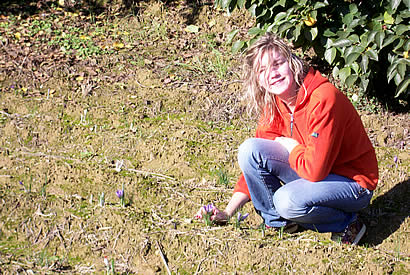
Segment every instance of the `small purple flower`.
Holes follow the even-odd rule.
[[[116,193],[117,197],[121,199],[122,197],[123,199],[124,194],[123,190],[120,189],[116,191]]]
[[[21,181],[19,181],[19,184],[23,186],[24,186],[23,182]]]
[[[238,213],[237,218],[238,222],[244,221],[249,215],[249,213],[247,213],[243,215],[239,212]]]
[[[10,87],[10,89],[14,90],[15,86],[13,83]]]
[[[398,157],[396,156],[395,155],[393,159],[396,167],[397,169],[398,166]]]
[[[212,203],[204,206],[203,207],[206,213],[212,213],[214,209],[214,207]]]

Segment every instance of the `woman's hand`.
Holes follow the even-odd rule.
[[[210,220],[217,224],[226,224],[230,217],[240,208],[250,200],[246,194],[239,192],[235,192],[231,198],[230,201],[224,211],[221,211],[216,207],[212,204],[209,204],[201,207],[197,213],[194,217],[197,219],[203,219],[208,212],[210,215]]]
[[[299,145],[299,142],[294,139],[286,137],[277,137],[276,136],[275,141],[279,143],[284,147],[286,148],[286,149],[289,153],[290,154],[293,149],[298,145]]]
[[[229,216],[225,211],[221,211],[216,207],[211,204],[204,206],[202,206],[194,217],[196,218],[194,219],[203,219],[206,214],[209,213],[210,215],[210,220],[217,224],[226,224],[229,218]]]

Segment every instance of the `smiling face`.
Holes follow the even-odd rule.
[[[276,95],[280,98],[286,103],[292,100],[295,96],[297,89],[297,85],[294,79],[294,76],[290,68],[287,58],[280,53],[277,49],[265,51],[261,56],[260,61],[260,67],[258,70],[259,85],[264,88],[266,92],[271,93]]]

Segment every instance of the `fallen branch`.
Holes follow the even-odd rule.
[[[163,253],[158,241],[156,241],[157,246],[163,262],[166,268],[168,274],[171,275],[171,272],[167,263],[167,261],[164,254]]]

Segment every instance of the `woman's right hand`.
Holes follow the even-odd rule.
[[[224,211],[219,210],[219,209],[211,204],[204,206],[201,207],[195,216],[195,219],[200,219],[198,220],[204,219],[204,217],[207,213],[211,213],[210,220],[217,224],[226,224],[229,218],[229,215]]]
[[[228,214],[224,211],[220,211],[216,206],[212,216],[211,215],[211,219],[214,223],[222,225],[222,224],[226,224],[228,222],[229,218]]]

